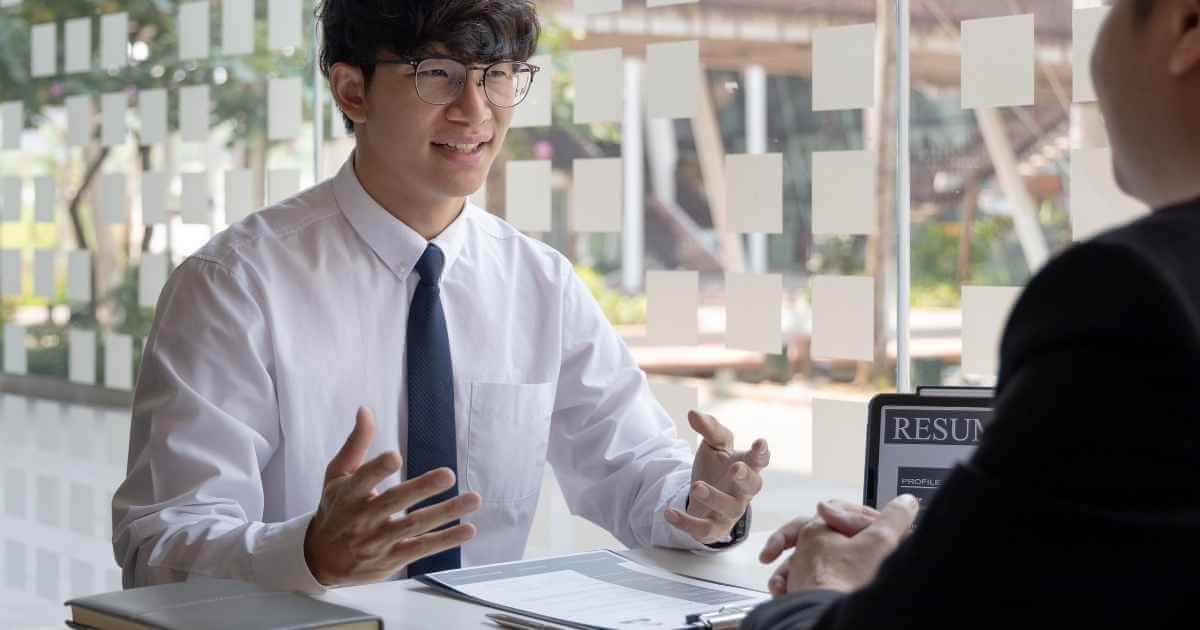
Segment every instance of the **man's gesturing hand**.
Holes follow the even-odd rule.
[[[405,566],[417,560],[463,544],[472,539],[476,532],[473,525],[463,523],[437,532],[431,531],[477,510],[482,502],[477,492],[464,493],[452,499],[414,511],[398,519],[390,516],[453,487],[456,478],[450,469],[440,468],[397,485],[380,494],[374,487],[401,469],[402,459],[395,451],[386,452],[362,464],[375,429],[372,412],[364,407],[359,409],[354,429],[343,446],[327,467],[320,505],[307,530],[304,546],[305,559],[312,574],[322,584],[328,586],[370,583],[386,579]]]

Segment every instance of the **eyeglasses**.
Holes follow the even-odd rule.
[[[534,77],[541,68],[525,62],[501,61],[485,66],[468,66],[454,59],[438,57],[420,60],[408,59],[380,59],[375,62],[382,65],[410,65],[414,71],[416,92],[421,100],[432,105],[447,105],[457,100],[464,90],[471,70],[479,69],[483,71],[482,77],[476,85],[482,86],[489,103],[500,108],[512,108],[521,103],[529,94]]]

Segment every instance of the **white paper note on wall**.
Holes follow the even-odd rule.
[[[23,294],[22,279],[22,252],[18,249],[5,249],[0,251],[0,297],[19,297]]]
[[[110,147],[123,144],[127,137],[128,131],[126,121],[126,115],[128,107],[128,96],[123,92],[102,94],[101,99],[102,122],[101,137],[102,145]]]
[[[143,254],[139,270],[139,282],[138,286],[139,300],[139,305],[143,307],[154,307],[167,279],[167,260],[165,254]]]
[[[0,150],[19,150],[21,137],[23,130],[23,103],[19,101],[9,101],[0,104]]]
[[[699,441],[697,434],[691,427],[687,419],[689,411],[698,409],[699,403],[699,390],[695,387],[660,381],[650,381],[649,385],[654,396],[667,412],[674,423],[678,436],[688,442],[689,446],[693,449],[697,448]]]
[[[299,136],[301,123],[301,79],[297,77],[279,79],[270,79],[268,90],[268,139],[273,140],[292,140]]]
[[[94,128],[94,110],[91,97],[86,95],[69,96],[64,100],[67,113],[68,124],[67,143],[69,147],[85,146],[91,142]]]
[[[257,204],[253,197],[254,191],[253,171],[249,169],[228,170],[225,175],[225,203],[226,223],[231,225],[240,221],[255,211]]]
[[[864,482],[866,432],[868,419],[868,405],[864,402],[813,398],[812,447],[812,478],[847,483],[861,488]]]
[[[782,232],[783,198],[783,160],[781,154],[763,154],[759,155],[729,155],[726,159],[726,182],[727,220],[726,231],[734,233],[763,233],[778,234]]]
[[[25,331],[24,327],[12,324],[4,324],[4,373],[19,375],[26,375],[28,370],[27,361],[27,354],[25,346]]]
[[[268,198],[268,205],[275,205],[285,200],[300,191],[300,171],[296,169],[273,169],[268,172],[267,192]]]
[[[572,230],[581,233],[619,233],[622,227],[624,194],[623,181],[623,160],[619,158],[602,158],[600,159],[578,159],[574,161],[573,196],[573,213]]]
[[[128,22],[128,13],[122,12],[101,16],[101,68],[107,70],[119,69],[128,65],[128,45],[129,41]]]
[[[696,116],[698,100],[701,96],[699,50],[699,43],[694,41],[646,45],[647,67],[646,74],[647,112],[648,118],[690,118]]]
[[[127,180],[125,173],[110,173],[102,176],[100,181],[101,191],[101,200],[100,225],[115,225],[127,223],[127,196],[126,192]]]
[[[209,133],[210,101],[209,86],[204,85],[182,87],[179,91],[180,103],[180,111],[179,122],[183,142],[207,142]]]
[[[1142,202],[1124,193],[1117,183],[1113,169],[1112,150],[1107,148],[1087,148],[1071,150],[1070,179],[1070,215],[1073,240],[1077,242],[1085,240],[1107,230],[1130,222],[1148,214],[1149,210]]]
[[[52,22],[48,23],[32,25],[30,34],[31,59],[30,76],[34,78],[41,78],[54,76],[57,72],[57,23]]]
[[[519,230],[526,232],[547,232],[551,230],[551,161],[509,161],[506,166],[506,221]]]
[[[699,342],[698,314],[699,292],[699,273],[694,271],[648,271],[646,275],[647,309],[647,340],[651,345],[666,346],[694,346]]]
[[[35,206],[35,222],[51,222],[55,221],[56,201],[56,188],[54,179],[50,176],[39,176],[34,178]]]
[[[144,225],[150,226],[158,224],[165,224],[167,220],[166,214],[168,193],[170,180],[166,174],[160,171],[147,171],[142,174],[141,185],[142,221]]]
[[[183,223],[188,224],[211,225],[210,199],[211,199],[208,172],[181,173],[181,199],[180,212]]]
[[[269,0],[268,9],[268,45],[270,50],[275,51],[300,47],[302,40],[302,20],[301,5],[299,0]]]
[[[64,62],[64,74],[72,74],[90,72],[92,63],[92,19],[87,17],[66,20],[64,27],[64,45],[65,49]]]
[[[530,58],[529,63],[541,68],[534,79],[529,92],[524,101],[515,108],[510,127],[515,128],[540,127],[550,126],[552,122],[551,110],[552,102],[552,90],[553,64],[550,56],[542,55]]]
[[[812,230],[814,235],[854,235],[873,234],[877,231],[876,208],[876,184],[877,158],[869,151],[834,151],[830,152],[814,152],[812,160]]]
[[[875,85],[875,49],[876,27],[875,23],[815,29],[813,33],[813,111],[840,110],[873,108],[876,102]]]
[[[699,0],[646,0],[646,6],[649,8],[678,5],[687,4],[695,4],[699,3]]]
[[[0,222],[13,222],[20,221],[22,217],[22,198],[23,184],[21,178],[12,176],[0,177]]]
[[[69,380],[74,383],[92,385],[96,384],[96,331],[73,329],[69,333]]]
[[[593,14],[617,12],[622,10],[623,0],[575,0],[574,5],[574,11],[579,14],[587,15]]]
[[[965,374],[979,376],[994,376],[998,373],[999,358],[999,346],[1003,329],[1012,308],[1022,291],[1021,287],[962,286],[962,369]]]
[[[963,109],[1033,105],[1035,96],[1035,22],[1033,14],[964,20],[961,27],[962,38],[961,88]]]
[[[73,250],[68,253],[67,264],[67,300],[73,302],[87,302],[91,300],[91,256],[87,250]]]
[[[1106,6],[1073,10],[1072,76],[1073,88],[1073,103],[1093,102],[1097,99],[1090,65],[1091,57],[1095,47],[1100,29],[1110,9]]]
[[[209,57],[209,51],[210,31],[209,4],[207,0],[195,2],[187,2],[179,5],[177,30],[179,39],[179,60],[205,59]]]
[[[222,1],[222,51],[224,55],[241,55],[253,53],[254,47],[255,3],[249,0],[237,2],[238,1]]]
[[[167,91],[163,89],[151,89],[138,92],[139,115],[141,127],[140,134],[140,146],[149,146],[164,142],[167,132]]]
[[[578,124],[613,122],[621,122],[624,114],[624,55],[620,48],[578,52],[574,55],[575,91],[574,121]]]
[[[131,336],[122,334],[110,334],[105,336],[105,386],[112,389],[125,390],[131,390],[133,382],[133,345]]]
[[[772,354],[781,354],[783,350],[782,312],[783,306],[782,276],[776,274],[740,273],[726,273],[726,344],[727,348]]]
[[[50,299],[56,298],[56,280],[55,265],[57,257],[57,251],[39,249],[34,251],[34,296]]]
[[[851,276],[844,277],[818,276],[813,278],[812,299],[812,333],[811,352],[814,359],[839,359],[869,361],[874,360],[874,278]]]

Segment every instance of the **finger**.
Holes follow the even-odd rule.
[[[830,529],[846,536],[853,536],[865,529],[879,518],[878,513],[871,515],[862,511],[852,510],[833,502],[820,502],[818,506],[818,514]]]
[[[759,556],[760,562],[766,564],[774,561],[786,550],[795,546],[798,539],[799,532],[810,519],[806,518],[797,518],[787,523],[781,527],[769,537]]]
[[[788,577],[790,573],[790,561],[783,562],[776,568],[768,582],[768,589],[773,596],[780,596],[786,593]]]
[[[690,497],[694,503],[698,503],[725,518],[736,522],[745,511],[746,503],[743,499],[739,499],[701,481],[693,482]]]
[[[905,494],[897,497],[888,503],[881,512],[879,518],[863,532],[871,532],[877,535],[889,545],[897,544],[905,532],[910,529],[917,515],[919,508],[919,504],[915,496]]]
[[[402,540],[428,533],[471,514],[477,511],[481,505],[481,498],[478,493],[470,492],[439,503],[411,512],[403,517],[382,525],[375,534],[371,535],[364,543],[363,548],[369,552],[385,549]]]
[[[361,466],[373,437],[374,429],[374,415],[368,407],[360,407],[357,411],[354,428],[343,445],[338,452],[330,461],[327,466],[325,478],[326,484],[334,478],[352,474]]]
[[[750,450],[743,454],[739,459],[745,462],[756,472],[760,472],[768,466],[770,462],[770,451],[766,440],[760,438],[754,442]]]
[[[348,496],[357,497],[368,497],[372,490],[386,478],[399,471],[402,464],[402,457],[396,451],[388,451],[378,455],[369,462],[358,469],[349,480]]]
[[[713,416],[693,411],[689,411],[688,420],[690,425],[702,438],[704,443],[717,450],[733,451],[734,437],[731,431],[718,422]]]
[[[846,501],[839,499],[830,499],[823,502],[850,512],[856,512],[876,519],[880,513],[875,508],[857,503]]]
[[[426,534],[405,540],[396,544],[389,558],[390,562],[400,565],[410,564],[416,560],[436,554],[451,548],[458,547],[473,539],[476,534],[476,529],[474,525],[469,523],[463,523],[453,527]]]
[[[367,517],[380,522],[389,518],[394,514],[453,488],[455,483],[455,474],[449,468],[439,468],[412,479],[393,486],[367,504]]]
[[[744,462],[736,462],[729,469],[730,486],[733,490],[733,495],[748,502],[761,491],[763,483],[760,475]]]
[[[731,521],[727,523],[720,523],[710,519],[697,518],[669,507],[665,514],[666,520],[672,525],[686,532],[698,541],[706,544],[710,544],[723,538],[732,527],[735,521]]]

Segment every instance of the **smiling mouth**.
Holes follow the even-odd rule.
[[[468,155],[475,154],[481,151],[483,147],[490,143],[490,141],[476,144],[456,144],[432,143],[435,145],[446,149],[453,152]]]

